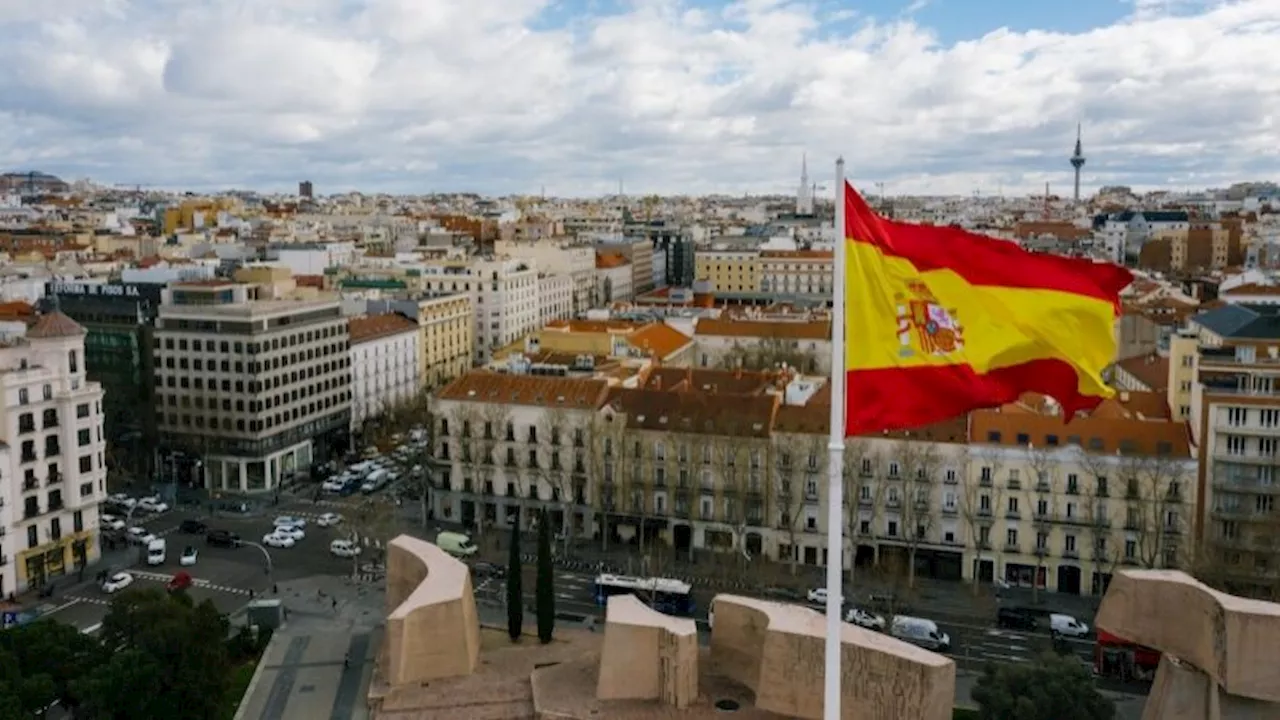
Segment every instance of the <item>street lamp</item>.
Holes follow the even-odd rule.
[[[270,555],[267,549],[262,545],[258,543],[241,539],[239,542],[240,545],[248,545],[256,548],[262,553],[266,563],[266,571],[268,578],[268,587],[274,586],[273,575],[273,563]]]

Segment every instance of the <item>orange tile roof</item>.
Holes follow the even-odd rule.
[[[1162,391],[1167,389],[1168,383],[1169,359],[1156,353],[1150,353],[1120,360],[1116,365],[1135,378],[1153,391]]]
[[[1041,448],[1078,444],[1090,452],[1115,453],[1120,451],[1142,455],[1155,455],[1163,450],[1174,457],[1190,457],[1190,451],[1186,424],[1170,420],[1161,395],[1157,393],[1128,393],[1128,401],[1112,400],[1106,401],[1090,414],[1073,419],[1070,423],[1064,423],[1061,416],[1044,412],[1042,396],[1027,395],[1014,407],[975,411],[970,417],[970,442],[977,444],[991,444],[1012,447],[1025,447],[1029,444]]]
[[[305,287],[324,288],[324,276],[320,275],[294,275],[293,277],[298,287]]]
[[[618,253],[605,253],[597,252],[596,257],[596,269],[608,269],[620,267],[630,264],[626,257]]]
[[[698,321],[695,327],[695,335],[708,336],[752,337],[821,340],[829,340],[831,335],[831,322],[827,320],[803,321],[731,320],[712,318],[703,318]]]
[[[1280,286],[1272,285],[1263,285],[1255,283],[1247,283],[1221,292],[1222,295],[1256,295],[1271,296],[1280,295]]]
[[[0,302],[0,317],[9,318],[28,318],[34,316],[35,310],[33,306],[28,303],[21,301]]]
[[[691,343],[692,339],[663,322],[656,322],[638,329],[628,335],[627,342],[634,347],[652,354],[659,360],[666,359]]]
[[[699,392],[673,392],[658,390],[619,388],[609,394],[608,404],[626,415],[627,429],[742,437],[768,438],[772,431],[775,412],[779,403],[778,397],[773,395],[716,395]]]
[[[600,380],[527,375],[514,375],[484,371],[473,371],[456,379],[439,391],[438,398],[445,400],[493,403],[497,404],[554,407],[570,409],[597,409],[604,404],[609,389],[607,382]]]
[[[352,318],[348,320],[348,329],[351,345],[367,342],[397,334],[417,331],[419,327],[417,323],[397,313]]]
[[[548,323],[542,329],[565,333],[575,332],[584,333],[603,333],[611,331],[629,331],[642,326],[639,322],[624,320],[574,320],[558,319]]]
[[[759,395],[785,381],[786,376],[782,372],[774,371],[728,370],[701,368],[657,367],[649,373],[643,385],[644,389],[675,392],[692,391],[713,394]]]

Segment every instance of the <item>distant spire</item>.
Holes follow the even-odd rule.
[[[1080,122],[1077,125],[1077,138],[1075,144],[1073,153],[1069,160],[1070,164],[1074,170],[1074,191],[1073,195],[1075,203],[1080,201],[1080,185],[1081,169],[1086,163],[1086,159],[1083,153],[1082,144],[1082,128]]]

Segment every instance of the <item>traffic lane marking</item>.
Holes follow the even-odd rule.
[[[69,596],[71,599],[54,610],[41,616],[42,619],[52,619],[58,622],[71,625],[82,630],[93,625],[101,623],[108,611],[108,606],[95,601],[91,597]]]

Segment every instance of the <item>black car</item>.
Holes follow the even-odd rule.
[[[1034,631],[1038,625],[1035,615],[1021,608],[1011,608],[1003,607],[998,610],[997,617],[997,626],[1004,628]]]
[[[207,532],[208,528],[206,524],[200,521],[192,519],[186,519],[181,522],[179,526],[179,532],[187,534],[203,534]]]
[[[209,530],[206,535],[206,543],[212,546],[231,547],[238,547],[241,543],[240,537],[236,534],[226,530]]]
[[[493,563],[478,561],[471,565],[472,572],[480,579],[504,579],[506,576],[506,568]]]

